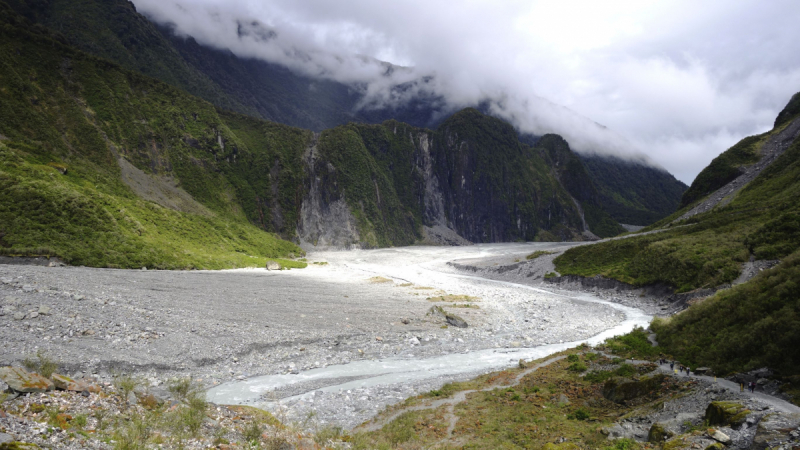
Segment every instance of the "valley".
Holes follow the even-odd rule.
[[[410,247],[390,249],[318,252],[309,255],[309,267],[301,270],[268,271],[261,269],[218,271],[107,270],[86,268],[0,265],[0,296],[3,300],[2,330],[6,344],[0,352],[0,360],[9,363],[42,351],[58,361],[72,377],[95,376],[108,381],[119,370],[145,377],[154,388],[177,376],[200,380],[207,387],[269,374],[285,381],[270,388],[252,388],[259,394],[237,403],[259,405],[272,395],[293,405],[293,419],[301,418],[312,405],[298,395],[323,390],[331,397],[317,400],[333,407],[317,412],[321,420],[350,428],[369,418],[385,406],[454,380],[461,380],[562,349],[612,329],[619,331],[647,324],[650,316],[579,293],[564,293],[475,277],[453,271],[446,263],[454,259],[500,256],[521,258],[538,249],[562,249],[574,244],[496,244],[461,247]],[[373,365],[410,364],[430,360],[437,370],[411,378],[409,368],[386,370],[401,373],[394,381],[370,380],[385,371]],[[464,319],[467,328],[449,325],[445,317],[428,314],[437,306]],[[311,376],[328,368],[342,367],[340,375]],[[337,391],[344,379],[353,390],[352,394]],[[363,374],[352,368],[368,365]]]

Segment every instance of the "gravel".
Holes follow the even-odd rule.
[[[177,271],[100,269],[62,266],[0,265],[0,364],[17,364],[41,351],[60,363],[63,371],[72,376],[91,376],[108,381],[114,372],[131,372],[157,387],[173,377],[192,377],[208,387],[265,374],[290,374],[352,361],[394,357],[419,358],[491,348],[526,347],[585,339],[620,323],[625,315],[611,307],[467,276],[445,264],[453,259],[523,255],[553,246],[549,244],[489,244],[464,247],[418,247],[309,253],[310,262],[325,262],[302,270],[280,271],[249,269],[222,271]],[[287,402],[293,418],[316,411],[320,421],[352,427],[390,404],[467,375],[441,377],[399,386],[376,387],[337,394],[320,394]],[[468,328],[447,327],[442,319],[425,315],[436,304],[466,320]],[[274,393],[277,398],[315,391],[319,386]],[[472,297],[450,302],[428,300],[447,294]],[[453,308],[453,303],[475,305],[470,308]]]

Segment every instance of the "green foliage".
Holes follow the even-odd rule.
[[[660,346],[686,364],[693,366],[710,366],[717,374],[724,374],[767,366],[786,376],[800,374],[800,289],[797,284],[800,279],[800,252],[795,252],[774,268],[762,272],[750,282],[719,292],[713,297],[692,307],[667,321],[663,320],[654,321],[652,328],[656,331]]]
[[[587,370],[587,366],[583,363],[579,361],[577,362],[573,362],[568,366],[568,370],[572,372],[579,373],[583,372]]]
[[[639,444],[635,440],[628,438],[621,438],[623,439],[618,439],[614,441],[613,445],[605,447],[603,447],[603,450],[634,450],[639,448]]]
[[[665,171],[632,161],[627,161],[610,156],[590,155],[579,155],[600,196],[601,204],[613,219],[620,223],[636,225],[648,225],[674,212],[680,203],[681,197],[688,187]]]
[[[713,288],[732,281],[738,277],[743,262],[747,261],[752,253],[758,258],[769,259],[782,258],[800,248],[800,205],[796,200],[800,195],[800,140],[795,140],[782,155],[736,195],[729,204],[698,215],[664,232],[570,249],[554,260],[557,271],[563,275],[593,276],[598,274],[638,286],[663,283],[673,287],[679,292],[702,288]],[[732,149],[732,155],[726,160],[734,160],[738,154],[754,152],[760,142],[772,136],[777,130],[767,134],[743,140]]]
[[[800,92],[793,95],[786,107],[780,112],[775,121],[774,126],[776,128],[788,122],[797,116],[800,112]]]
[[[541,256],[547,255],[555,253],[550,251],[538,250],[526,256],[527,261],[528,260],[532,260],[540,257]]]
[[[759,149],[764,140],[765,134],[745,138],[729,149],[718,156],[704,169],[700,172],[682,198],[680,206],[684,207],[689,205],[722,187],[737,177],[742,173],[741,167],[757,162],[759,158]]]
[[[573,198],[580,203],[583,213],[583,218],[591,231],[601,237],[611,237],[621,233],[625,230],[602,208],[600,196],[580,157],[570,149],[569,145],[560,135],[546,134],[537,141],[536,146],[541,149],[550,162],[557,174],[560,182]]]
[[[615,355],[625,358],[644,358],[649,359],[657,356],[664,350],[659,347],[654,347],[648,339],[648,334],[642,327],[637,327],[627,334],[610,338],[604,342],[603,347]]]
[[[278,126],[264,132],[276,150],[257,141],[259,151],[252,151],[232,133],[212,106],[173,88],[63,46],[44,29],[24,27],[24,21],[5,10],[0,18],[6,25],[0,28],[0,87],[4,100],[0,105],[0,133],[8,139],[0,142],[0,253],[10,255],[53,255],[73,264],[114,267],[211,268],[262,266],[267,257],[286,257],[289,253],[302,254],[299,248],[249,224],[248,217],[258,224],[255,206],[241,201],[242,181],[259,169],[252,161],[275,154],[300,154],[307,136],[306,132]],[[176,177],[181,187],[206,207],[205,212],[181,212],[141,200],[122,180],[117,158],[124,158],[150,177]],[[292,182],[289,188],[263,189],[270,192],[277,191],[281,198],[296,198],[297,184]],[[274,229],[273,223],[261,224],[265,229]],[[280,198],[268,205],[274,211]],[[297,210],[293,203],[285,203],[291,211]]]

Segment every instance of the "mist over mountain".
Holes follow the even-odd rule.
[[[470,74],[457,70],[445,71],[395,65],[378,59],[320,45],[304,30],[295,24],[279,21],[273,27],[259,22],[241,5],[226,6],[205,2],[190,5],[177,2],[139,1],[135,2],[139,11],[160,25],[166,36],[179,48],[196,44],[234,54],[249,65],[258,65],[257,61],[263,61],[274,67],[283,67],[307,80],[309,84],[323,84],[331,81],[343,84],[337,89],[348,91],[344,102],[352,120],[363,120],[373,122],[394,118],[420,126],[434,126],[448,115],[462,108],[480,106],[482,111],[510,122],[522,132],[539,135],[555,132],[565,137],[577,152],[610,155],[656,167],[661,167],[620,135],[569,109],[540,96],[517,91],[517,86],[494,82],[481,87]],[[198,65],[214,64],[214,60],[205,57]]]
[[[386,5],[361,0],[338,4],[323,1],[293,2],[280,0],[267,3],[245,0],[234,2],[165,0],[135,0],[138,9],[159,23],[172,23],[180,34],[193,36],[200,44],[226,49],[241,57],[263,59],[311,76],[358,86],[364,100],[357,105],[361,110],[399,104],[421,94],[443,99],[452,111],[486,102],[491,114],[508,121],[524,132],[540,135],[553,132],[564,136],[576,151],[623,155],[643,153],[687,184],[718,154],[745,136],[765,132],[800,80],[800,58],[791,43],[800,41],[790,0],[764,4],[747,0],[734,5],[714,0],[699,6],[684,1],[645,3],[613,2],[601,5],[531,1],[500,4],[481,0],[453,9],[451,5],[411,0]]]

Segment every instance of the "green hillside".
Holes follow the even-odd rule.
[[[586,155],[581,154],[580,157],[599,193],[603,209],[607,211],[611,217],[620,223],[643,226],[649,225],[673,213],[679,206],[681,197],[687,189],[686,185],[667,172],[633,161],[627,161],[612,156]]]
[[[746,187],[727,205],[690,219],[659,233],[572,249],[556,259],[557,269],[563,275],[593,276],[598,274],[636,285],[664,283],[682,292],[698,288],[712,288],[733,281],[741,272],[741,264],[753,256],[758,259],[784,258],[800,246],[800,235],[795,228],[800,206],[796,200],[800,195],[800,140],[795,140],[785,153]],[[715,160],[734,160],[742,153],[741,149],[753,147],[753,138],[746,138]],[[780,132],[788,122],[757,138],[762,141]],[[727,173],[705,170],[698,178],[717,172],[721,178],[727,178]],[[719,180],[709,176],[710,185],[720,184]]]
[[[4,100],[0,104],[0,227],[3,254],[16,255],[44,254],[58,256],[73,264],[116,267],[209,268],[260,266],[268,259],[302,253],[298,247],[256,227],[247,220],[258,213],[242,206],[239,183],[257,157],[268,158],[263,148],[257,156],[228,127],[213,106],[169,86],[64,46],[43,28],[33,27],[0,3],[0,91]],[[142,199],[123,179],[126,175],[172,196],[161,201],[178,205],[171,209]],[[307,132],[275,125],[280,129],[277,155],[290,146],[299,153],[308,138]],[[229,159],[239,160],[239,164],[227,164]]]
[[[659,223],[667,231],[571,249],[555,260],[557,270],[563,275],[569,274],[587,276],[602,275],[636,285],[664,283],[683,291],[704,287],[718,289],[738,277],[743,263],[751,258],[759,260],[781,260],[778,265],[762,272],[746,283],[725,289],[670,318],[653,321],[652,327],[664,352],[693,367],[709,366],[718,374],[747,371],[766,366],[775,370],[797,401],[800,376],[800,290],[797,283],[800,278],[800,181],[800,138],[795,138],[784,153],[735,196],[730,203],[673,225],[671,221],[695,203],[689,204],[671,217]],[[764,142],[800,120],[796,94],[779,117],[773,130],[762,135],[746,138],[718,157],[698,176],[687,195],[699,201],[716,186],[723,186],[738,169],[738,165],[754,163]]]

